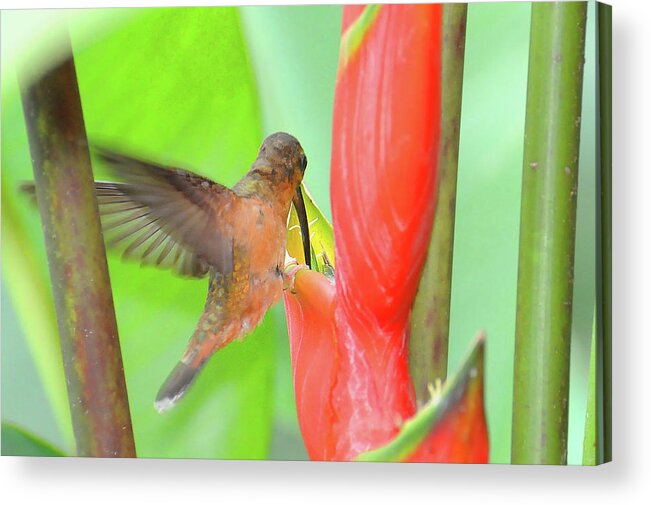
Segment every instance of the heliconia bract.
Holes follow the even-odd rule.
[[[285,292],[298,418],[308,453],[311,459],[352,460],[359,454],[389,443],[399,432],[402,424],[416,413],[414,390],[409,374],[407,349],[410,314],[427,251],[434,216],[440,131],[441,47],[442,5],[344,6],[341,47],[334,108],[331,168],[331,193],[336,259],[334,284],[320,273],[300,271],[296,276],[294,290]],[[447,413],[439,430],[429,435],[410,460],[441,461],[454,452],[456,461],[486,462],[487,441],[483,407],[483,387],[474,384],[463,396],[472,401],[470,416],[463,404]],[[462,455],[448,434],[456,431],[466,437],[484,436],[486,443],[481,442]]]

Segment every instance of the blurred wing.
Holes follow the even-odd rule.
[[[123,256],[175,270],[183,276],[204,277],[210,266],[228,275],[233,269],[233,238],[226,221],[221,215],[238,197],[228,188],[185,170],[170,168],[142,161],[106,150],[97,150],[97,154],[109,167],[113,175],[124,182],[96,182],[96,190],[103,227],[109,238],[108,245],[125,247]]]

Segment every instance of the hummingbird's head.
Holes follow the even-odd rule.
[[[283,132],[277,132],[267,137],[260,148],[257,161],[261,161],[259,167],[266,167],[267,175],[271,180],[279,182],[284,181],[298,185],[302,180],[307,164],[307,159],[303,150],[298,140],[291,135]]]
[[[298,140],[293,136],[283,132],[277,132],[267,137],[260,148],[257,159],[254,163],[251,171],[266,181],[265,186],[272,188],[271,192],[278,201],[289,203],[290,198],[294,206],[298,217],[302,237],[305,261],[307,266],[311,268],[311,252],[309,234],[309,226],[301,187],[301,183],[307,164],[307,158]]]

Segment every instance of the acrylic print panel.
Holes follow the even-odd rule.
[[[598,80],[597,44],[608,35],[607,11],[595,2],[562,4],[513,2],[476,4],[108,9],[69,11],[2,11],[2,455],[125,456],[175,458],[595,464],[608,460],[608,395],[603,396],[601,370],[607,371],[607,288],[595,274],[609,258],[607,235],[595,211],[609,193],[596,164],[607,159],[607,129],[597,143],[598,113]],[[108,261],[107,271],[95,202],[99,203]]]

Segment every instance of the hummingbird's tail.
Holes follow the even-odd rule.
[[[185,363],[183,360],[177,364],[160,389],[153,404],[160,414],[172,408],[185,393],[196,377],[203,365],[203,362],[197,366]]]
[[[161,413],[171,409],[182,398],[194,381],[200,371],[214,353],[225,346],[242,333],[242,323],[237,320],[229,323],[224,322],[223,309],[219,303],[213,301],[212,294],[215,288],[211,287],[206,305],[203,313],[181,359],[172,371],[160,389],[154,403],[155,408]]]
[[[154,403],[155,408],[162,413],[172,408],[184,395],[193,382],[200,371],[213,354],[243,334],[243,328],[249,329],[247,325],[256,326],[265,311],[260,311],[259,316],[249,314],[246,325],[240,316],[228,317],[228,312],[223,303],[228,300],[228,287],[224,275],[217,273],[211,273],[208,295],[204,309],[191,338],[180,361],[175,367],[160,389]],[[231,276],[229,282],[241,282]]]

